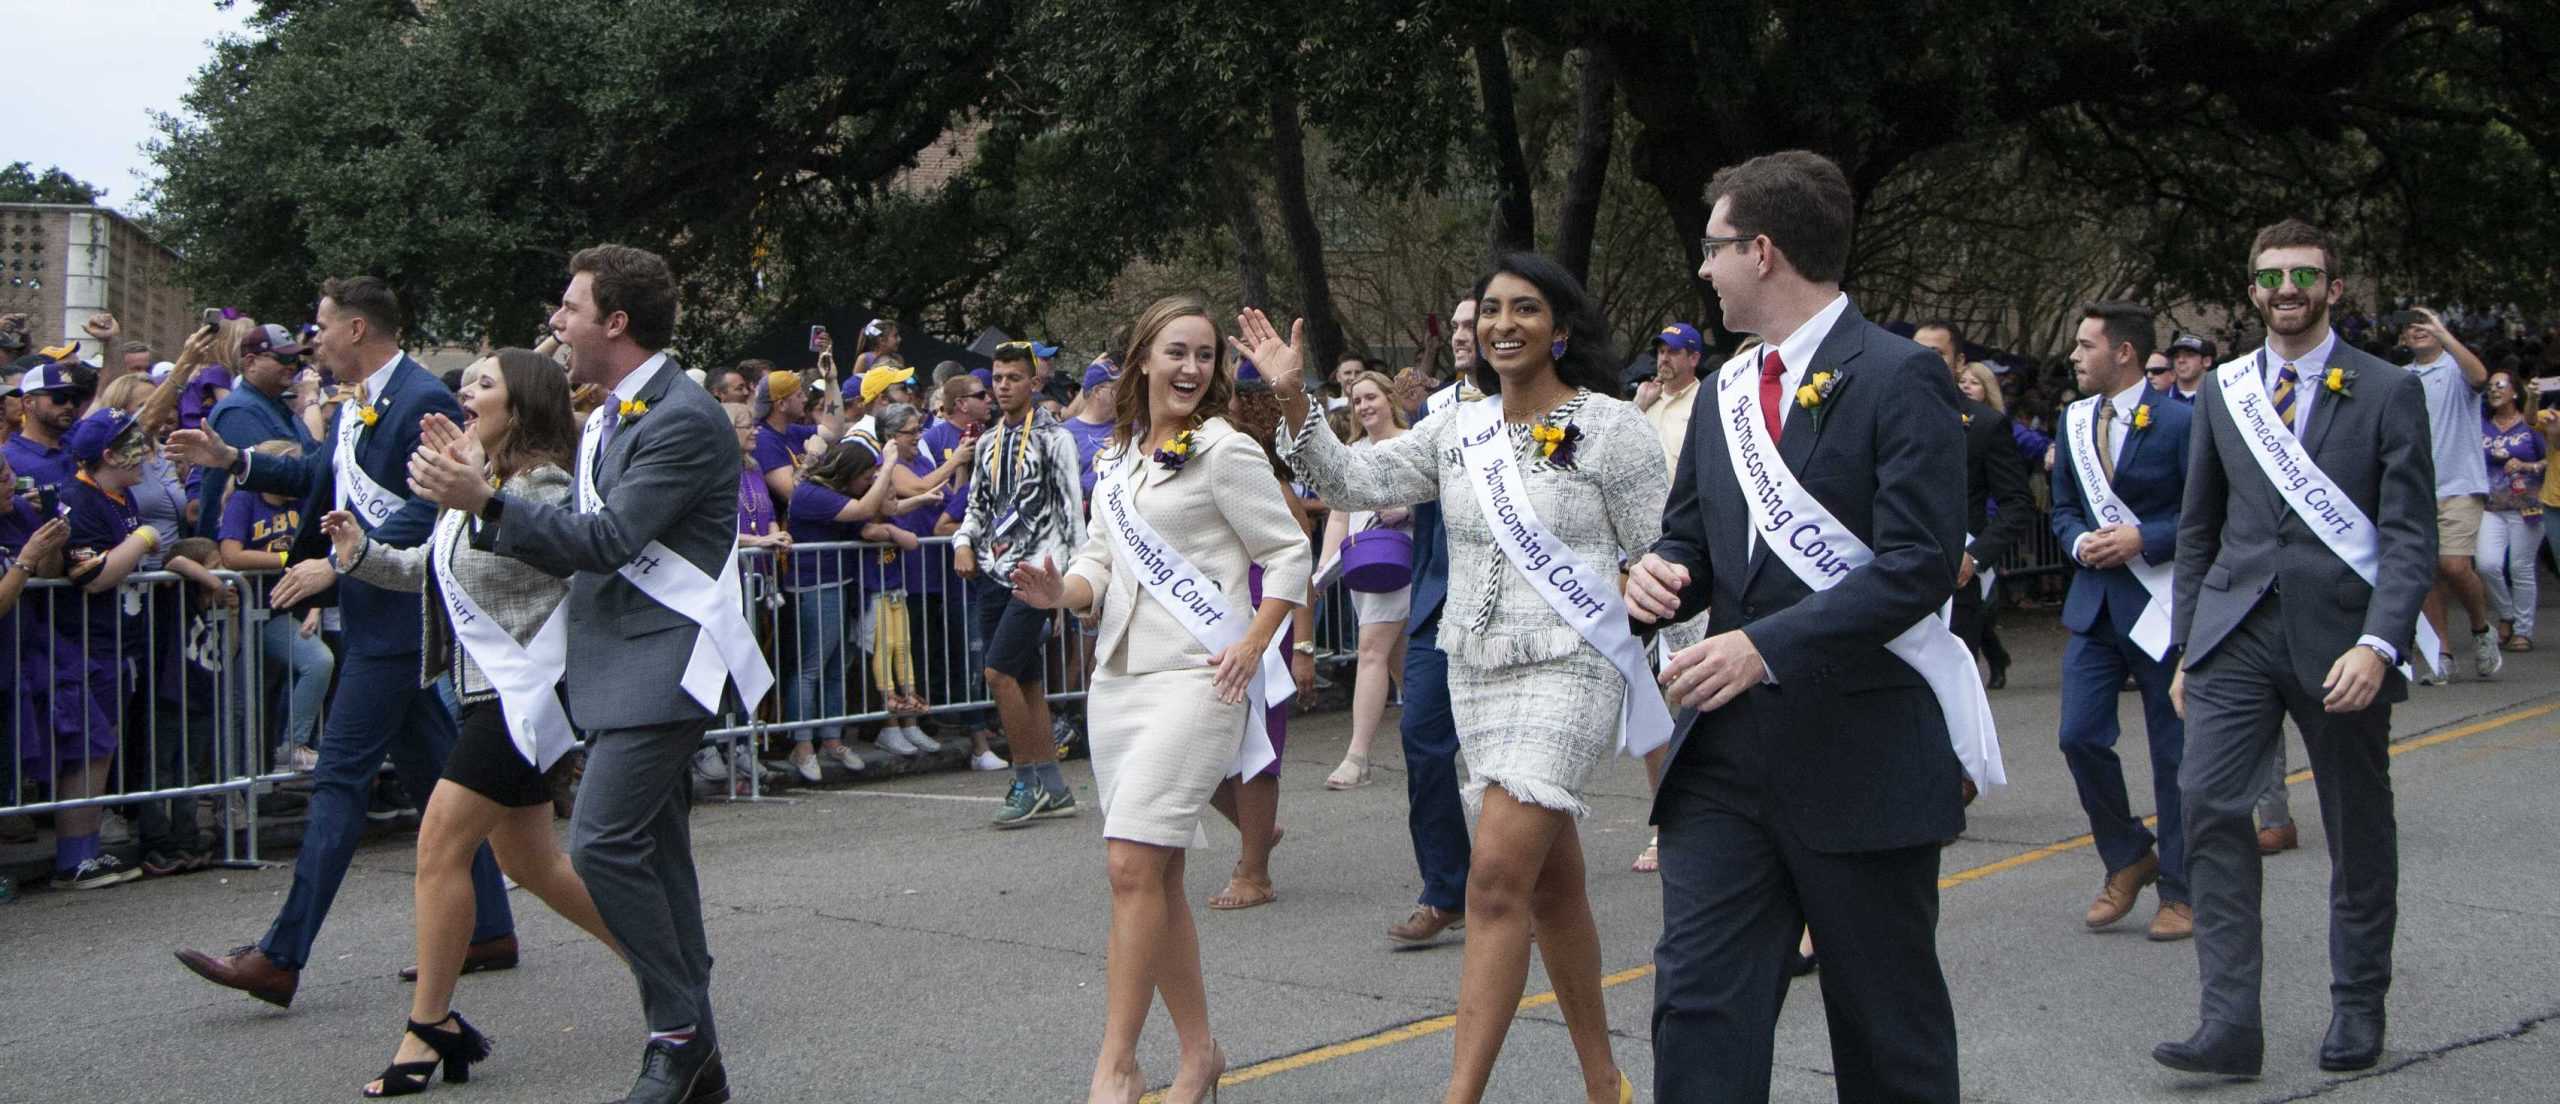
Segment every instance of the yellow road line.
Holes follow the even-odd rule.
[[[1256,1063],[1228,1073],[1220,1080],[1221,1087],[1231,1087],[1453,1030],[1458,1018],[1452,1014],[1420,1020],[1364,1036]],[[2560,701],[2508,713],[2392,744],[2387,754],[2395,757],[2559,712]],[[1938,883],[1942,891],[2094,845],[2094,836],[2084,834],[1944,876]],[[1655,968],[1649,964],[1606,975],[1601,983],[1604,990],[1652,976]],[[1520,1013],[1555,1004],[1557,995],[1550,991],[1524,997],[1516,1007]],[[2286,780],[2290,786],[2312,778],[2312,770],[2291,771]],[[1145,1096],[1140,1104],[1162,1104],[1166,1096],[1162,1089]],[[2156,825],[2156,817],[2145,817],[2145,825]]]

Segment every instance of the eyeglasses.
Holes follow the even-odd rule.
[[[1027,341],[1009,341],[1002,343],[997,347],[998,351],[1010,351],[1017,350],[1028,351],[1033,348],[1032,343]]]
[[[1755,240],[1760,235],[1751,235],[1702,236],[1699,244],[1704,259],[1712,261],[1716,257],[1721,247],[1727,245],[1743,246]]]
[[[2310,266],[2299,266],[2288,270],[2272,268],[2257,269],[2253,273],[2253,280],[2259,288],[2272,291],[2281,287],[2288,275],[2296,288],[2306,290],[2315,286],[2327,275],[2323,269]]]
[[[2160,365],[2158,366],[2146,366],[2145,370],[2146,374],[2153,375],[2167,374],[2172,370],[2172,366]]]

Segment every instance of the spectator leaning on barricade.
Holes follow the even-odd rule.
[[[283,441],[304,452],[316,446],[316,440],[294,412],[289,401],[296,374],[302,369],[304,349],[283,326],[266,323],[241,339],[238,384],[205,414],[204,426],[231,447],[250,451],[270,441]],[[198,518],[204,530],[214,530],[224,514],[224,500],[231,483],[229,472],[216,469],[202,471]]]
[[[56,606],[65,596],[60,588],[28,589],[33,579],[60,577],[70,523],[59,516],[48,517],[33,495],[18,493],[17,477],[6,456],[0,454],[0,668],[14,683],[11,698],[0,710],[0,746],[10,758],[0,768],[1,800],[14,805],[22,798],[24,782],[47,767],[44,734],[53,729],[49,708],[52,677],[48,656],[50,626]]]
[[[891,403],[882,406],[872,414],[887,454],[900,458],[883,466],[873,481],[890,483],[894,502],[883,522],[865,527],[865,539],[881,545],[861,556],[861,591],[868,597],[862,624],[869,625],[868,648],[871,658],[872,683],[890,716],[880,727],[877,743],[900,756],[939,752],[942,746],[923,731],[918,722],[929,708],[918,675],[918,656],[924,654],[910,591],[911,565],[923,552],[918,533],[907,523],[913,518],[937,516],[947,493],[939,483],[910,492],[915,466],[931,464],[921,453],[921,414],[911,405]],[[948,462],[940,471],[947,481]]]
[[[297,617],[279,611],[264,622],[257,645],[259,669],[283,678],[284,721],[273,761],[277,768],[308,772],[316,767],[320,712],[335,670],[335,657],[320,635],[322,609],[313,606]],[[287,495],[244,491],[225,500],[216,530],[223,568],[240,572],[280,572],[289,565],[290,552],[304,523],[298,503]],[[277,439],[257,444],[250,450],[259,455],[299,459],[304,450],[289,440]],[[246,714],[246,693],[263,693],[270,682],[248,682],[238,714]]]
[[[824,721],[849,715],[845,648],[850,632],[846,586],[855,581],[852,569],[868,549],[806,546],[851,544],[886,529],[881,521],[893,508],[888,481],[875,478],[880,461],[866,448],[835,448],[814,462],[786,509],[794,544],[786,588],[792,595],[796,644],[785,668],[793,675],[784,685],[786,721]],[[821,755],[858,774],[866,765],[845,743],[841,720],[797,730],[790,761],[804,781],[819,782]]]
[[[2476,458],[2483,454],[2479,412],[2480,392],[2487,380],[2486,365],[2446,328],[2434,312],[2422,307],[2411,310],[2401,324],[2400,340],[2412,356],[2406,368],[2424,385],[2436,479],[2438,545],[2436,582],[2425,600],[2424,616],[2448,650],[2452,647],[2445,607],[2448,597],[2461,601],[2473,631],[2473,671],[2483,680],[2497,674],[2504,662],[2491,628],[2486,588],[2474,566],[2488,491],[2488,475]],[[2430,670],[2421,662],[2421,685],[2441,685],[2451,672],[2450,651]]]
[[[799,480],[798,466],[811,438],[817,435],[817,427],[804,421],[810,400],[799,374],[780,370],[769,372],[757,387],[750,409],[758,424],[753,456],[775,502],[786,506]]]

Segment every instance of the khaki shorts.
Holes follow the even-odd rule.
[[[2485,495],[2459,495],[2439,499],[2437,519],[2439,534],[2439,557],[2468,559],[2476,556],[2479,536],[2485,513]]]

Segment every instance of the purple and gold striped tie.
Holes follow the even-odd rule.
[[[2289,430],[2295,429],[2295,389],[2300,378],[2295,365],[2289,362],[2281,365],[2271,397],[2273,410]]]

